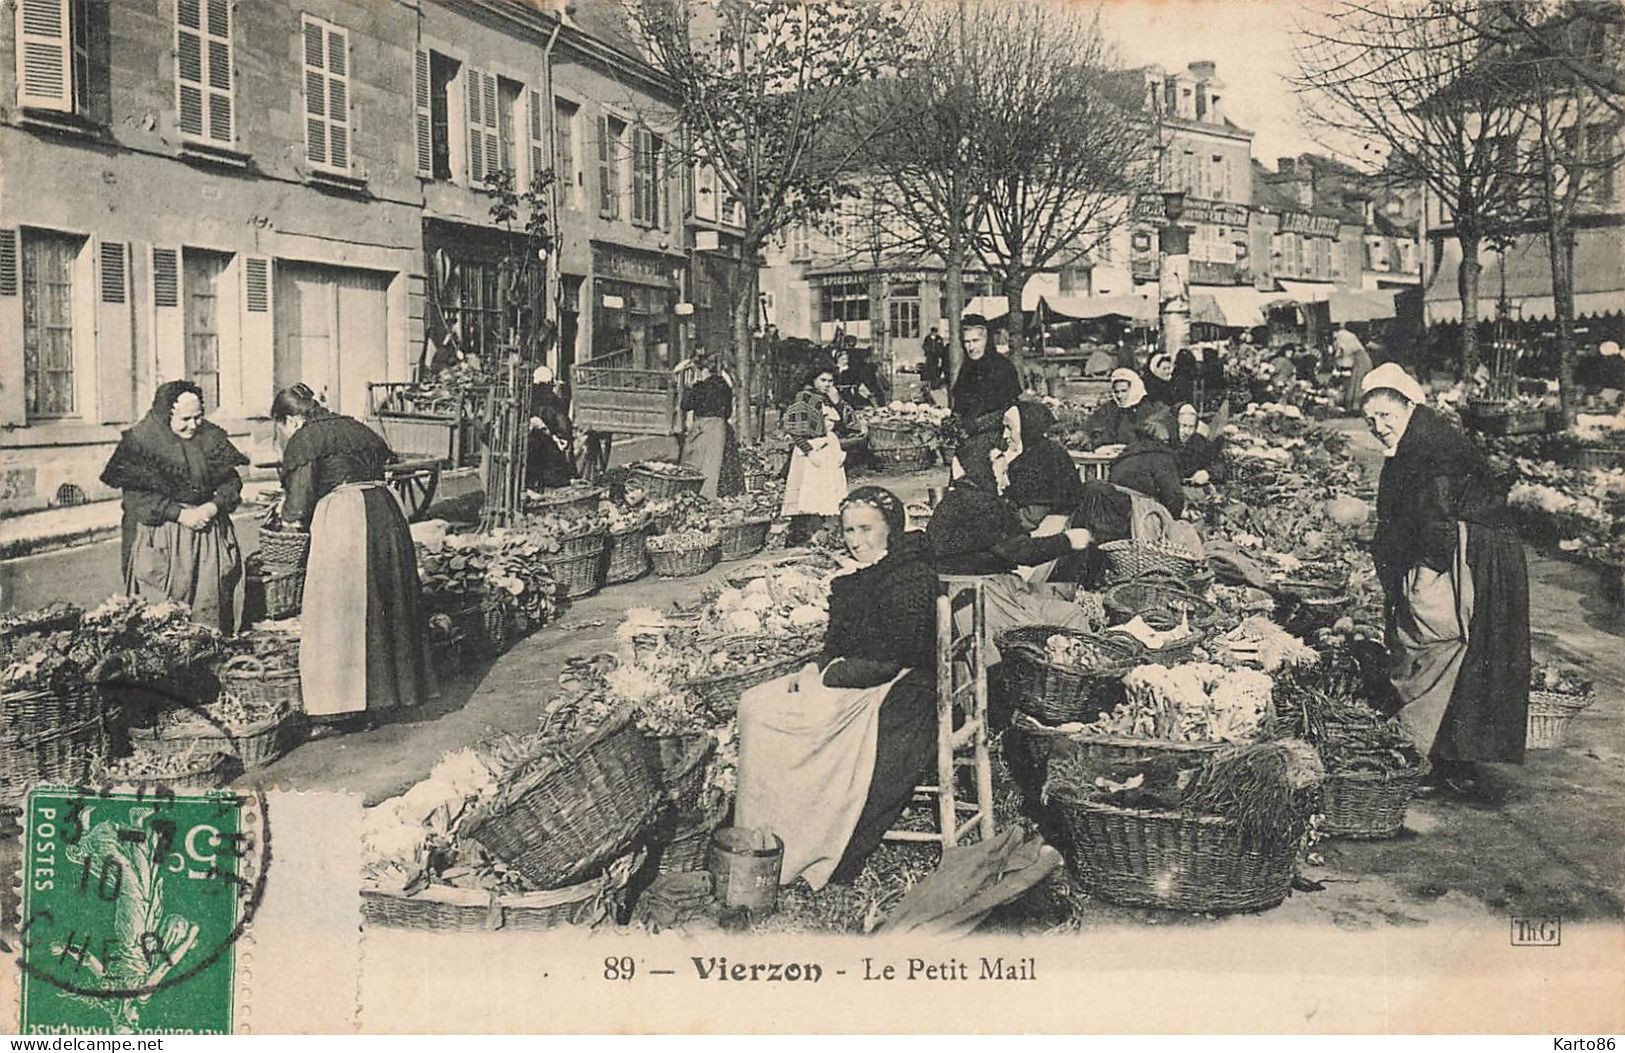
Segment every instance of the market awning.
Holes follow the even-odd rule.
[[[1006,297],[1000,295],[977,296],[971,299],[962,314],[980,314],[991,322],[1004,317],[1008,312],[1008,303]],[[1029,313],[1037,310],[1041,299],[1040,291],[1030,286],[1024,292],[1022,298],[1022,310]]]
[[[1303,304],[1327,302],[1335,289],[1332,283],[1294,281],[1281,279],[1277,283],[1283,288],[1280,294],[1263,294],[1266,301],[1272,305],[1279,304]]]
[[[1327,302],[1332,323],[1363,322],[1395,318],[1396,314],[1394,299],[1396,290],[1338,290],[1333,291]]]
[[[1153,324],[1156,319],[1157,309],[1151,298],[1134,294],[1112,296],[1091,297],[1081,296],[1045,296],[1040,299],[1049,320],[1062,321],[1090,320],[1108,317],[1123,317],[1145,324]]]
[[[1208,286],[1194,285],[1190,287],[1193,311],[1192,321],[1207,320],[1197,318],[1197,302],[1205,297],[1211,300],[1217,312],[1218,320],[1214,324],[1235,328],[1253,328],[1264,324],[1262,310],[1266,297],[1251,286]]]
[[[1581,229],[1576,232],[1574,279],[1576,316],[1625,312],[1625,239],[1620,239],[1617,227]],[[1555,317],[1550,267],[1544,239],[1526,236],[1505,253],[1505,275],[1507,296],[1515,319],[1546,320]],[[1430,324],[1460,321],[1462,314],[1457,284],[1461,261],[1460,243],[1448,239],[1440,264],[1424,293],[1425,320]],[[1502,257],[1489,249],[1481,249],[1479,256],[1482,269],[1479,276],[1478,318],[1482,321],[1494,319],[1502,281]]]

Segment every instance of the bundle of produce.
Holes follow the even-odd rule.
[[[1406,809],[1428,765],[1398,722],[1379,713],[1362,699],[1362,682],[1355,663],[1337,655],[1317,667],[1302,666],[1284,669],[1277,678],[1268,731],[1275,736],[1304,740],[1316,748],[1329,775],[1324,795],[1325,832],[1351,838],[1368,839],[1392,837],[1402,828]]]
[[[677,677],[686,691],[696,702],[705,706],[717,717],[725,719],[736,711],[740,696],[750,688],[795,671],[813,659],[822,650],[822,629],[812,628],[797,632],[748,635],[741,632],[731,636],[706,638],[692,632],[673,632],[668,635],[678,669]]]
[[[1004,664],[1007,686],[1017,708],[1051,726],[1089,719],[1118,704],[1124,695],[1120,678],[1134,666],[1141,653],[1137,644],[1080,630],[1040,625],[1015,627],[999,633],[995,641]]]
[[[641,499],[634,503],[628,504],[616,504],[609,502],[600,502],[597,509],[602,519],[605,530],[612,535],[622,534],[646,529],[650,522],[650,510],[646,501]]]
[[[707,529],[690,529],[654,535],[645,543],[655,572],[662,577],[686,577],[701,574],[715,566],[721,559],[720,539],[714,531]]]
[[[1274,684],[1269,674],[1246,668],[1231,669],[1208,663],[1189,663],[1172,667],[1149,665],[1138,666],[1123,677],[1127,700],[1083,728],[1085,733],[1104,736],[1189,742],[1244,742],[1258,737]]]
[[[700,470],[673,462],[649,461],[630,466],[628,472],[630,480],[643,488],[652,500],[666,499],[683,492],[697,493],[704,486],[705,476]]]
[[[1202,756],[1162,756],[1106,771],[1085,759],[1060,756],[1051,759],[1043,796],[1069,834],[1070,860],[1082,883],[1094,895],[1115,903],[1202,912],[1227,912],[1267,909],[1279,904],[1289,892],[1296,854],[1308,828],[1323,773],[1314,751],[1300,742],[1267,742],[1228,747]]]
[[[388,411],[434,415],[459,415],[465,398],[490,382],[488,377],[473,363],[460,362],[452,366],[442,369],[418,382],[395,391],[384,408]]]
[[[1249,616],[1233,629],[1214,640],[1212,649],[1216,657],[1227,663],[1237,665],[1256,665],[1268,672],[1273,673],[1284,665],[1306,665],[1315,663],[1318,657],[1315,650],[1262,614]]]
[[[216,628],[192,621],[190,606],[172,601],[152,605],[138,598],[117,595],[82,616],[78,631],[86,636],[89,646],[103,657],[116,660],[117,672],[122,678],[144,682],[183,679],[222,654],[223,638]]]
[[[247,703],[296,711],[303,708],[299,668],[300,640],[296,621],[260,624],[250,632],[232,639],[230,649],[232,653],[222,665],[218,675],[222,690]]]
[[[84,613],[81,607],[60,601],[56,601],[41,607],[25,611],[0,614],[0,661],[8,660],[17,641],[27,637],[44,635],[49,633],[70,630],[78,626]]]
[[[652,521],[651,530],[656,534],[708,529],[714,514],[713,503],[695,492],[684,491],[667,497],[651,498],[645,503]]]
[[[95,653],[86,649],[78,629],[29,636],[0,670],[0,804],[19,801],[29,785],[45,782],[81,782],[89,778],[105,759],[109,741],[109,719],[121,715],[87,679]]]
[[[509,534],[522,534],[535,545],[539,554],[551,556],[570,556],[602,546],[598,539],[606,533],[614,516],[596,499],[571,512],[556,511],[526,514],[517,524],[505,531],[494,531],[493,536],[503,537]]]
[[[763,574],[744,579],[738,584],[707,593],[699,611],[706,632],[711,635],[744,634],[788,635],[821,632],[828,621],[829,576],[793,565],[774,568]]]
[[[426,604],[432,612],[450,614],[469,635],[491,636],[492,620],[480,612],[485,608],[500,610],[504,624],[517,617],[532,626],[546,623],[554,614],[556,586],[546,560],[559,551],[558,537],[541,536],[529,530],[500,530],[485,534],[448,535],[438,542],[418,544],[419,575]]]
[[[1541,662],[1532,665],[1527,720],[1526,746],[1532,749],[1556,748],[1564,745],[1572,719],[1595,701],[1594,682],[1577,670],[1552,663]]]

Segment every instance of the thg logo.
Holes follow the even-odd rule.
[[[1561,945],[1561,918],[1557,916],[1548,917],[1512,917],[1511,922],[1510,941],[1512,946],[1556,947]]]

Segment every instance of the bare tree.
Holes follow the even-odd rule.
[[[1625,56],[1622,52],[1621,37],[1625,32],[1625,7],[1615,0],[1526,0],[1515,3],[1495,2],[1492,17],[1475,17],[1481,5],[1463,6],[1455,11],[1463,29],[1506,52],[1514,63],[1545,62],[1560,69],[1562,78],[1584,87],[1593,96],[1595,103],[1625,118]]]
[[[630,18],[651,61],[672,81],[681,99],[678,112],[689,135],[693,160],[711,167],[740,206],[742,281],[731,287],[735,366],[741,391],[752,393],[753,342],[761,248],[777,231],[828,208],[856,158],[883,125],[856,136],[836,121],[860,86],[896,69],[904,48],[909,10],[895,0],[830,0],[814,4],[793,0],[629,0]],[[736,408],[736,428],[743,438],[755,436],[748,395]]]
[[[1316,18],[1310,15],[1298,24],[1296,48],[1299,70],[1293,82],[1306,116],[1335,139],[1374,142],[1388,150],[1390,171],[1425,185],[1449,212],[1462,257],[1457,286],[1462,310],[1462,366],[1469,375],[1478,366],[1479,251],[1486,238],[1504,225],[1517,200],[1520,178],[1515,159],[1528,114],[1508,101],[1496,78],[1470,75],[1486,52],[1484,42],[1463,29],[1462,14],[1447,0],[1424,5],[1407,0],[1336,0]]]

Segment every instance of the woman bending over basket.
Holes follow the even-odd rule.
[[[305,711],[311,718],[332,721],[391,708],[414,706],[433,693],[415,550],[399,501],[383,480],[393,454],[383,439],[359,421],[327,411],[305,385],[278,391],[270,413],[284,441],[282,483],[285,494],[281,515],[286,526],[308,529],[311,537],[301,619],[300,675]]]
[[[1493,800],[1501,793],[1480,765],[1484,762],[1522,763],[1525,746],[1530,660],[1529,595],[1525,557],[1520,539],[1508,519],[1503,496],[1480,449],[1425,405],[1421,385],[1395,363],[1373,369],[1363,380],[1362,412],[1387,456],[1379,481],[1373,557],[1385,593],[1392,682],[1404,704],[1398,717],[1433,765],[1432,780],[1450,790]]]
[[[889,490],[860,486],[842,501],[841,518],[847,548],[859,566],[832,581],[824,651],[801,671],[746,692],[739,707],[740,753],[735,825],[769,829],[785,841],[782,884],[802,878],[816,891],[828,881],[851,882],[900,814],[935,753],[935,578],[919,533],[905,533],[904,506]]]

